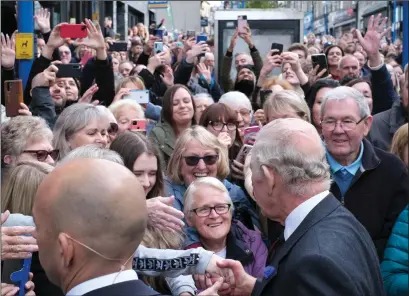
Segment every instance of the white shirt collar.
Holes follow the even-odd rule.
[[[106,275],[91,279],[76,286],[69,291],[65,296],[81,296],[94,290],[109,286],[113,284],[115,279],[115,284],[127,281],[137,280],[138,279],[137,275],[135,271],[131,269],[132,270],[126,270],[119,273],[119,272]]]
[[[293,210],[287,217],[285,221],[284,238],[286,242],[292,234],[298,227],[306,217],[330,192],[327,190],[312,197],[302,203]]]

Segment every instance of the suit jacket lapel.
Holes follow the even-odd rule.
[[[307,231],[317,223],[327,216],[337,208],[342,205],[337,200],[331,193],[326,197],[310,212],[284,244],[277,251],[272,261],[272,264],[278,271],[280,262],[288,253],[292,248],[302,237]]]

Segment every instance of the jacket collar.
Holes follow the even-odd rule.
[[[364,152],[363,151],[362,162],[361,167],[362,167],[364,171],[369,170],[375,169],[380,163],[381,162],[377,155],[373,145],[365,138],[363,138]]]
[[[226,258],[239,261],[241,262],[243,266],[251,263],[254,259],[254,254],[244,243],[243,235],[245,235],[244,230],[238,226],[237,221],[232,221],[231,229],[227,236],[226,251]]]
[[[306,217],[293,233],[283,245],[282,247],[278,249],[272,261],[272,265],[278,269],[280,261],[288,254],[293,247],[304,235],[307,231],[330,214],[339,207],[341,206],[338,200],[331,193],[321,201]]]
[[[389,120],[389,126],[390,124],[389,133],[391,134],[395,134],[395,133],[399,128],[401,126],[408,121],[407,116],[407,112],[405,112],[405,109],[402,104],[401,100],[396,100],[393,104],[390,110],[391,110]]]

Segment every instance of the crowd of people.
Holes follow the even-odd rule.
[[[110,18],[106,18],[104,28],[85,18],[87,38],[73,40],[61,37],[62,23],[50,28],[50,13],[41,7],[34,17],[41,33],[37,45],[38,57],[34,60],[17,116],[6,117],[4,90],[2,94],[1,134],[2,186],[1,208],[2,250],[1,296],[18,295],[20,287],[10,280],[10,275],[21,268],[20,259],[31,258],[30,276],[25,286],[26,295],[179,295],[377,295],[400,296],[408,294],[408,65],[402,65],[402,45],[385,43],[390,31],[381,15],[371,16],[365,36],[356,28],[338,38],[308,34],[304,43],[294,43],[282,52],[272,49],[264,58],[260,54],[247,24],[244,33],[236,30],[220,64],[220,78],[216,78],[213,40],[196,42],[196,38],[183,35],[157,37],[140,23],[129,30],[128,51],[113,52],[108,49],[116,42]],[[2,82],[16,79],[15,36],[1,34]],[[59,77],[59,64],[79,63],[85,56],[88,60],[83,64],[80,77]],[[312,55],[323,53],[329,67],[320,71],[312,63]],[[143,90],[149,91],[149,103],[138,104],[129,94]],[[248,45],[248,52],[236,52],[238,37]],[[163,50],[155,53],[155,44],[163,42]],[[272,76],[274,69],[281,69],[281,75]],[[231,75],[232,66],[237,70],[236,78]]]

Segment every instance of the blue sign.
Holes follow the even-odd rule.
[[[164,8],[164,9],[168,8],[168,1],[148,1],[148,8],[151,9],[155,9]]]
[[[311,11],[309,11],[304,13],[304,34],[305,36],[308,35],[309,32],[312,32],[313,22],[313,12]]]

